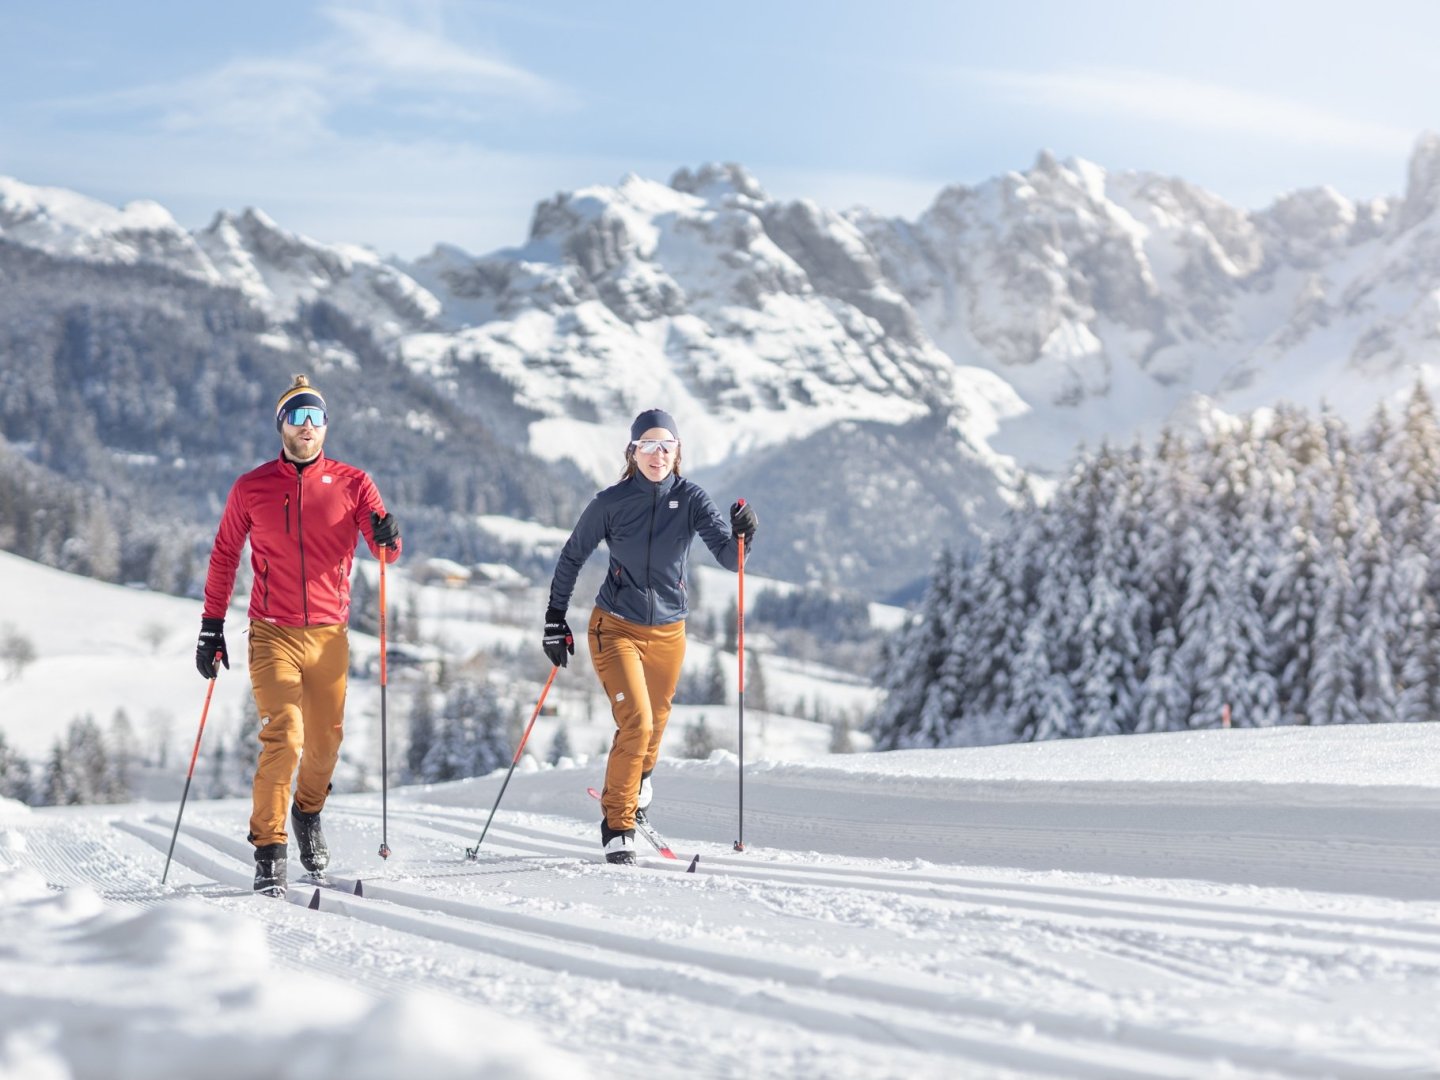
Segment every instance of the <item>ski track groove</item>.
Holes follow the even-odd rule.
[[[1164,876],[1164,867],[1184,871],[1177,876],[1226,878],[1240,866],[1252,868],[1285,867],[1285,880],[1267,880],[1274,875],[1265,872],[1253,883],[1291,885],[1299,877],[1309,886],[1344,892],[1345,878],[1357,872],[1392,884],[1383,895],[1433,899],[1439,897],[1440,855],[1434,843],[1414,843],[1377,836],[1312,838],[1290,834],[1237,833],[1224,826],[1187,832],[1178,855],[1175,832],[1107,827],[1102,834],[1088,826],[1073,828],[1048,820],[1043,826],[962,820],[935,823],[912,819],[900,824],[859,817],[848,819],[829,810],[823,826],[804,815],[751,805],[746,808],[746,829],[753,835],[817,836],[828,839],[853,827],[872,846],[893,846],[895,850],[935,847],[970,862],[1043,870],[1073,868],[1073,861],[1057,863],[1057,853],[1081,853],[1092,870],[1131,876],[1143,873],[1135,867],[1143,862],[1146,876]],[[689,826],[723,834],[734,825],[734,805],[688,799],[673,805]]]
[[[589,930],[564,920],[494,909],[471,902],[408,892],[371,875],[363,900],[332,890],[322,891],[321,908],[429,939],[505,956],[540,968],[619,982],[630,989],[681,994],[694,1003],[772,1018],[779,1014],[814,1031],[973,1057],[978,1061],[1069,1076],[1126,1077],[1191,1074],[1189,1067],[1221,1060],[1257,1071],[1301,1076],[1368,1077],[1374,1069],[1315,1054],[1241,1045],[1208,1036],[990,1002],[951,991],[891,983],[870,975],[821,975],[807,967],[765,957],[735,957],[712,948],[661,942],[608,930]],[[1016,1046],[1014,1038],[959,1036],[942,1025],[962,1019],[982,1027],[1026,1025],[1035,1032],[1028,1046]],[[249,845],[204,828],[189,830],[234,859],[248,853]],[[1117,1065],[1109,1049],[1112,1041],[1149,1060],[1136,1072]],[[411,818],[423,819],[422,828],[434,828],[426,811],[402,811],[389,816],[412,827]],[[903,1019],[858,1014],[856,1008],[907,1010]],[[568,865],[612,874],[598,860]],[[1035,1047],[1036,1039],[1055,1043],[1054,1051]],[[809,883],[827,888],[845,887],[823,880]]]
[[[27,834],[26,864],[43,874],[52,888],[90,887],[105,900],[133,906],[153,907],[186,894],[208,902],[234,901],[243,905],[254,896],[248,874],[230,885],[216,880],[207,885],[160,884],[157,869],[122,859],[118,861],[112,848],[85,836],[58,843],[54,830],[34,830]],[[354,983],[351,965],[332,959],[315,947],[314,935],[306,927],[266,920],[266,930],[276,962],[301,970],[319,969],[334,975],[372,997],[383,998],[384,990]],[[99,872],[80,872],[74,865],[73,855],[77,847],[108,856]],[[183,832],[176,844],[176,857],[171,865],[172,872],[186,868],[183,856],[190,846]],[[387,977],[397,986],[416,990],[429,985],[412,976]],[[115,828],[153,845],[151,837],[133,832],[122,823],[115,823]],[[156,849],[163,852],[168,846],[168,833],[166,843]],[[292,959],[297,956],[305,956],[303,964]],[[234,912],[237,908],[225,903],[225,909]],[[88,862],[84,865],[93,870],[97,863]]]
[[[929,1052],[957,1054],[987,1065],[1068,1076],[1114,1077],[1203,1074],[1220,1060],[1265,1074],[1359,1077],[1373,1075],[1373,1068],[1319,1055],[1224,1042],[1210,1037],[964,998],[955,992],[889,983],[870,975],[828,976],[769,957],[737,959],[710,948],[661,942],[583,928],[561,920],[486,908],[480,904],[406,892],[381,877],[366,877],[367,897],[363,901],[333,890],[321,891],[322,911],[553,971],[618,982],[629,989],[681,995],[697,1005],[792,1022],[814,1031]],[[87,885],[109,899],[148,906],[174,897],[174,887],[160,886],[156,874],[95,838],[61,838],[55,830],[34,830],[26,859],[57,886]],[[188,886],[191,894],[238,911],[250,891],[249,844],[194,826],[180,835],[173,870],[183,867],[236,890]],[[589,843],[523,826],[495,828],[497,841],[514,832],[524,846],[550,851],[550,861],[538,867],[512,855],[495,855],[502,862],[435,867],[421,878],[567,868],[608,874]],[[304,921],[284,927],[272,917],[264,920],[281,962],[293,955],[354,985],[352,964],[328,960]],[[785,869],[779,879],[789,886],[894,891],[890,878],[909,876],[909,871],[854,871],[832,868]],[[476,996],[466,981],[386,970],[376,972],[387,986],[437,989],[471,1001]],[[449,836],[462,831],[429,810],[399,810],[389,815],[410,829]],[[164,853],[170,829],[158,822],[146,827],[120,821],[111,825]],[[1176,924],[1175,916],[1059,905],[1070,914]],[[1276,926],[1272,912],[1256,913],[1273,917],[1271,927],[1208,919],[1222,929],[1249,934],[1313,932],[1315,927]],[[776,880],[775,867],[734,866],[745,860],[705,858],[727,864],[723,876],[768,882]],[[946,875],[931,872],[917,896],[969,904],[973,899],[948,893]],[[1168,971],[1183,958],[1159,960],[1142,949],[1102,945],[1104,951]],[[1022,1047],[1012,1034],[988,1032],[1024,1024],[1034,1032]],[[1116,1065],[1110,1048],[1117,1041],[1131,1056],[1133,1071]],[[1427,943],[1390,937],[1382,941],[1389,948],[1426,949]],[[303,906],[311,888],[298,881],[287,899]],[[982,898],[988,907],[1015,905],[1014,896],[992,895]],[[975,1036],[948,1029],[958,1019],[980,1028]],[[377,817],[367,810],[336,807],[337,815]],[[1053,912],[1054,908],[1032,900],[1021,908]],[[1325,933],[1324,938],[1353,942],[1353,936]],[[996,893],[1025,891],[1007,882]],[[1164,898],[1142,898],[1151,905],[1166,905]],[[1308,917],[1325,924],[1338,921],[1322,915]]]
[[[730,877],[755,881],[897,893],[988,909],[999,907],[1031,912],[1220,933],[1280,937],[1290,943],[1304,939],[1321,946],[1351,947],[1361,945],[1430,955],[1440,965],[1440,927],[1415,926],[1353,916],[1235,907],[1190,900],[1130,895],[1118,897],[1089,890],[990,882],[926,872],[811,867],[750,863],[742,856],[701,854],[699,872]],[[489,832],[495,843],[517,844],[537,854],[550,853],[558,857],[573,852],[589,855],[596,849],[584,844],[530,827],[505,824],[497,820]],[[463,816],[425,810],[391,810],[390,816],[427,825],[434,831],[465,835],[459,822],[452,826],[434,819]],[[683,857],[677,862],[654,867],[682,873],[689,861]],[[369,818],[371,811],[346,808],[338,812]],[[923,884],[907,887],[902,883],[917,877]],[[1045,899],[1058,892],[1067,899]],[[527,843],[526,837],[538,838],[540,843]],[[1187,914],[1196,909],[1207,915]]]

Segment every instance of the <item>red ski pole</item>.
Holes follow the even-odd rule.
[[[738,809],[739,821],[737,839],[732,848],[738,852],[744,852],[743,835],[743,796],[745,673],[744,650],[744,584],[745,540],[742,534],[737,537],[738,553],[737,666],[738,690],[737,696],[738,710],[738,768],[739,786]],[[745,506],[745,499],[741,498],[736,501],[739,506]]]
[[[206,721],[223,654],[217,653],[214,660],[216,674],[210,678],[207,691],[185,784],[175,826],[170,843],[162,876],[161,883],[165,883],[168,876],[168,871],[191,784]]]
[[[390,852],[388,845],[388,745],[386,702],[387,676],[387,626],[386,581],[387,547],[381,547],[379,553],[379,628],[380,650],[380,702],[382,769],[382,840],[378,853],[382,859],[388,859]]]
[[[559,670],[559,666],[555,665],[552,669],[520,740],[508,771],[479,839],[474,847],[466,849],[466,854],[469,859],[477,858],[479,850],[496,812],[535,723],[550,688]]]

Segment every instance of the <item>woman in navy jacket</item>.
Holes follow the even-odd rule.
[[[739,569],[738,537],[743,536],[748,547],[758,523],[752,507],[733,504],[728,523],[705,491],[681,476],[678,425],[665,410],[653,409],[640,413],[632,424],[621,482],[599,492],[587,506],[561,552],[551,586],[543,646],[552,664],[565,667],[575,648],[566,615],[578,573],[602,540],[609,550],[609,569],[596,597],[588,628],[591,659],[612,709],[617,730],[608,759],[602,799],[601,837],[606,859],[614,863],[633,863],[635,822],[651,803],[650,775],[657,760],[685,652],[687,564],[692,540],[698,535],[720,564],[733,572]]]

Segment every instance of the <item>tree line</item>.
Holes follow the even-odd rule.
[[[1353,431],[1335,414],[1280,406],[1192,440],[1166,430],[1155,442],[1083,452],[1048,502],[1015,508],[1004,531],[968,558],[940,555],[918,614],[886,647],[880,680],[885,697],[868,724],[879,748],[934,747],[1213,727],[1427,721],[1440,715],[1440,428],[1429,392],[1417,384],[1400,410],[1379,408],[1363,430]]]

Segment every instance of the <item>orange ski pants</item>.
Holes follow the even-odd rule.
[[[597,608],[592,613],[589,625],[589,645],[593,664],[610,704],[617,729],[609,755],[601,803],[607,823],[615,830],[633,829],[642,774],[654,768],[684,659],[686,640],[684,620],[657,626],[633,623]]]
[[[260,751],[254,780],[250,840],[257,846],[288,842],[286,823],[291,799],[291,783],[295,778],[295,801],[304,813],[318,813],[325,804],[343,736],[343,720],[349,661],[348,629],[345,625],[286,627],[252,619],[249,637],[249,668],[254,698],[260,717]]]

